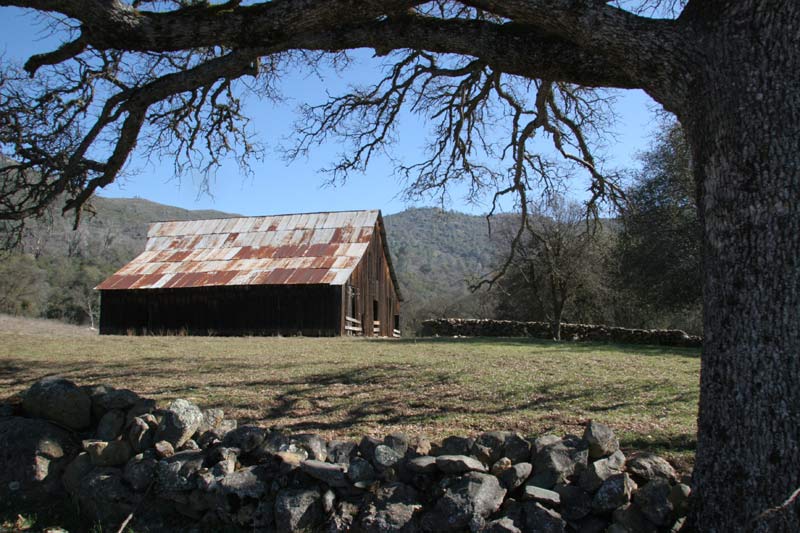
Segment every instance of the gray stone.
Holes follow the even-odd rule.
[[[0,418],[10,417],[16,415],[16,409],[14,405],[8,403],[0,402]]]
[[[588,468],[581,473],[579,480],[579,486],[584,490],[588,492],[594,492],[600,488],[604,481],[612,476],[622,473],[622,467],[624,467],[624,456],[621,462],[617,459],[617,454],[622,455],[620,451],[608,458],[600,459],[589,464]],[[617,468],[618,464],[621,467]]]
[[[393,433],[388,435],[384,439],[384,444],[392,449],[401,456],[404,456],[408,450],[409,446],[409,437],[403,433]]]
[[[137,417],[141,417],[147,420],[152,417],[152,420],[156,421],[155,426],[156,428],[158,424],[155,418],[152,414],[156,409],[156,400],[141,398],[129,408],[126,413],[126,425],[130,424],[133,419]]]
[[[158,492],[163,495],[172,492],[178,492],[190,490],[195,487],[195,474],[202,468],[204,461],[204,456],[201,452],[188,451],[184,452],[180,452],[168,458],[162,459],[158,461],[155,471],[155,476]]]
[[[658,478],[648,482],[637,490],[633,498],[634,503],[639,507],[642,513],[648,520],[658,526],[662,526],[671,525],[674,520],[673,515],[673,506],[670,500],[671,486],[667,480]]]
[[[582,441],[573,442],[562,439],[550,445],[544,445],[535,457],[533,473],[530,483],[543,488],[549,489],[558,484],[566,484],[572,476],[578,475],[586,469],[588,458],[588,449]]]
[[[60,377],[46,377],[36,382],[24,393],[23,406],[24,411],[31,417],[48,419],[70,429],[79,430],[87,428],[91,423],[91,399],[85,392],[71,381]]]
[[[359,450],[361,457],[369,459],[374,457],[374,453],[375,449],[378,445],[382,444],[382,441],[373,437],[364,435],[361,440],[359,444]]]
[[[527,462],[530,460],[531,446],[530,442],[517,433],[510,433],[507,437],[504,444],[504,455],[510,459],[515,464],[522,462]]]
[[[664,459],[653,454],[647,453],[637,453],[628,459],[626,468],[628,473],[641,481],[649,481],[659,478],[665,479],[669,481],[673,481],[677,479],[677,474],[672,466]]]
[[[431,454],[435,456],[444,455],[470,455],[474,440],[466,437],[453,436],[449,436],[442,441],[441,445],[436,447],[432,450]]]
[[[547,434],[539,437],[535,439],[531,447],[531,461],[534,461],[536,457],[545,447],[553,445],[562,441],[560,437],[551,434]]]
[[[128,431],[128,440],[135,453],[140,453],[152,447],[154,443],[155,430],[141,417],[134,417],[131,422]]]
[[[592,510],[592,496],[585,491],[574,485],[557,485],[553,490],[559,494],[561,501],[561,514],[564,519],[572,522],[580,520],[590,514]]]
[[[116,409],[114,409],[105,413],[99,422],[95,436],[99,440],[110,441],[115,439],[120,435],[125,424],[126,416],[124,411]]]
[[[349,486],[345,473],[345,469],[343,466],[316,460],[305,460],[300,465],[300,469],[312,477],[321,481],[332,487],[345,487]]]
[[[354,442],[330,441],[327,448],[327,461],[334,463],[349,465],[352,458],[356,457],[358,449],[357,446]]]
[[[116,468],[99,467],[92,470],[81,479],[78,497],[82,512],[86,513],[92,521],[97,521],[103,526],[116,528],[134,508],[137,499],[135,494],[124,481],[120,470]]]
[[[513,433],[505,431],[495,431],[493,432],[486,432],[479,435],[475,440],[472,447],[471,454],[478,458],[482,462],[488,464],[492,464],[504,456],[504,450],[506,441]]]
[[[63,472],[62,481],[68,493],[74,497],[77,497],[79,491],[82,478],[95,468],[87,452],[80,452],[69,464]]]
[[[198,437],[208,431],[216,429],[221,425],[224,418],[224,410],[217,408],[213,408],[209,409],[203,409],[202,412],[203,418],[197,430]]]
[[[170,442],[164,441],[159,441],[155,443],[154,447],[156,455],[160,458],[167,458],[173,456],[175,452],[174,448]]]
[[[373,462],[376,468],[381,471],[392,467],[400,461],[403,457],[398,452],[388,446],[382,444],[375,447],[373,459]]]
[[[459,474],[472,471],[477,472],[486,472],[487,468],[479,461],[475,458],[464,455],[441,455],[436,458],[436,464],[439,470],[448,474]]]
[[[561,503],[560,496],[557,492],[541,488],[534,485],[527,484],[524,488],[522,496],[522,500],[529,500],[538,502],[548,507],[552,507],[557,506]]]
[[[462,476],[455,478],[449,478],[444,481],[444,493],[432,510],[423,516],[423,526],[430,531],[458,531],[469,526],[478,529],[485,524],[485,519],[499,509],[507,490],[501,487],[497,478],[488,474],[476,472],[470,472]]]
[[[436,464],[436,458],[431,456],[420,456],[407,461],[406,465],[409,470],[416,473],[432,473],[438,471]]]
[[[329,514],[333,512],[335,508],[335,504],[336,496],[334,492],[330,489],[329,489],[322,495],[323,509],[326,514]]]
[[[491,467],[490,471],[494,476],[500,477],[502,473],[506,471],[511,468],[512,462],[509,458],[505,457],[500,457]]]
[[[376,479],[376,473],[371,463],[359,457],[355,457],[351,462],[347,472],[347,476],[354,484],[363,483],[370,483]]]
[[[625,456],[621,450],[618,450],[606,458],[609,468],[616,471],[621,472],[624,470],[626,464],[626,460]]]
[[[200,449],[199,445],[192,439],[188,439],[179,449],[179,451],[196,451]]]
[[[421,507],[417,493],[412,487],[401,483],[391,483],[378,489],[372,497],[359,518],[359,531],[366,533],[374,533],[395,532],[410,533],[418,531],[417,520],[417,515]]]
[[[637,505],[629,503],[620,507],[613,512],[614,525],[621,529],[624,533],[657,533],[658,528],[646,518]]]
[[[155,474],[158,461],[153,458],[145,458],[140,454],[129,461],[125,466],[123,473],[123,479],[130,484],[134,491],[141,492],[148,488],[155,478]]]
[[[305,450],[308,454],[309,459],[321,461],[325,461],[327,457],[327,442],[320,436],[316,434],[299,434],[291,437],[291,442]]]
[[[524,505],[525,525],[525,530],[540,533],[563,533],[566,529],[566,523],[562,518],[560,514],[553,510],[547,508],[536,502],[528,502]]]
[[[134,455],[131,447],[126,440],[111,441],[87,440],[83,442],[83,448],[89,455],[93,464],[100,467],[117,466],[121,466],[127,463],[130,458]]]
[[[413,443],[410,447],[412,452],[412,455],[417,456],[427,455],[431,453],[432,445],[428,438],[424,436],[419,436],[414,439]]]
[[[533,468],[532,464],[527,462],[522,462],[514,465],[503,473],[499,478],[503,487],[510,491],[512,491],[526,482],[530,476]]]
[[[589,457],[592,459],[597,459],[608,456],[619,450],[619,442],[611,428],[606,425],[591,420],[587,425],[584,432],[583,439],[588,442],[589,448]]]
[[[688,514],[689,506],[689,500],[691,493],[691,488],[685,484],[679,483],[672,487],[669,497],[669,501],[673,507],[676,516],[683,517]]]
[[[225,476],[217,482],[215,489],[218,494],[228,503],[241,501],[247,499],[261,499],[268,490],[270,478],[269,473],[262,464],[257,466],[246,467],[231,473]]]
[[[487,523],[480,533],[522,533],[522,530],[518,528],[510,518],[504,517],[505,518],[500,518]]]
[[[136,393],[128,389],[117,389],[106,386],[101,392],[92,396],[93,407],[97,407],[96,411],[99,419],[107,411],[116,409],[121,410],[127,410],[133,407],[143,399]]]
[[[602,513],[607,513],[630,502],[633,491],[636,490],[636,484],[627,474],[623,473],[612,476],[605,481],[594,495],[592,505],[595,512]]]
[[[7,417],[0,419],[0,501],[6,502],[27,501],[32,503],[47,502],[53,497],[64,492],[59,477],[78,451],[78,445],[73,439],[70,433],[44,420],[30,419],[18,417]]]
[[[597,516],[588,516],[582,519],[572,522],[573,530],[577,533],[604,533],[609,526],[609,521]]]
[[[164,440],[172,444],[175,449],[180,448],[197,430],[203,420],[203,415],[200,409],[195,405],[183,399],[176,399],[169,405],[162,418],[155,436],[156,441]]]
[[[278,492],[275,501],[274,513],[277,533],[299,533],[303,532],[314,533],[318,531],[322,524],[324,516],[320,494],[317,490],[299,489],[285,489]]]

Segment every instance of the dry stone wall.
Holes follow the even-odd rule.
[[[249,425],[239,426],[219,409],[203,409],[181,398],[163,407],[130,391],[106,386],[79,386],[65,379],[49,378],[32,385],[21,402],[0,406],[0,501],[19,506],[50,503],[59,498],[77,503],[88,524],[99,522],[113,532],[127,522],[137,531],[388,532],[670,532],[681,526],[690,492],[667,461],[647,453],[623,454],[611,428],[590,421],[581,437],[545,435],[530,437],[507,431],[486,432],[474,437],[452,436],[439,443],[395,433],[381,438],[365,436],[358,442],[328,441],[316,434],[291,434]]]
[[[433,336],[496,337],[529,337],[547,339],[553,339],[551,324],[544,322],[528,322],[486,319],[443,318],[424,321],[422,325],[422,336]],[[580,341],[594,341],[637,344],[649,344],[685,347],[702,347],[702,337],[690,335],[680,330],[656,330],[634,329],[599,325],[569,324],[561,324],[561,335],[563,340]]]

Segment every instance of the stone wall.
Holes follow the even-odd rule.
[[[359,442],[327,441],[316,434],[290,434],[254,426],[239,426],[219,409],[204,409],[179,398],[163,408],[131,391],[103,386],[78,386],[66,379],[48,378],[31,386],[20,403],[0,405],[0,501],[20,506],[70,499],[77,503],[88,524],[98,522],[113,532],[127,521],[135,531],[229,531],[298,532],[304,531],[411,532],[668,532],[681,525],[690,492],[667,461],[648,453],[623,454],[612,431],[600,423],[589,422],[582,436],[524,436],[504,430],[479,434],[475,438],[452,436],[439,443],[397,434],[377,438],[365,436]]]
[[[553,339],[551,325],[545,322],[527,322],[486,319],[470,319],[447,318],[423,321],[422,336],[507,337],[529,337],[547,339]],[[595,341],[619,343],[664,345],[686,347],[702,347],[702,337],[690,335],[680,330],[656,330],[634,329],[599,325],[569,324],[564,323],[561,327],[562,340],[581,341]]]

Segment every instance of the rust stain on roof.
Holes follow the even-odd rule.
[[[326,213],[319,213],[207,220],[158,222],[150,225],[145,251],[99,285],[96,289],[109,290],[200,287],[209,286],[277,284],[345,284],[365,253],[375,233],[380,214],[378,210]]]

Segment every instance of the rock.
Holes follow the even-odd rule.
[[[588,492],[595,492],[603,483],[607,479],[614,475],[621,474],[624,467],[624,456],[619,451],[608,458],[600,459],[589,464],[588,468],[581,473],[579,480],[579,486],[584,490]],[[622,457],[621,461],[618,457]]]
[[[495,431],[493,432],[486,432],[479,435],[475,440],[472,447],[471,454],[478,458],[482,462],[488,464],[492,464],[499,460],[504,454],[505,442],[511,436],[510,432]]]
[[[628,459],[626,468],[628,473],[635,478],[641,481],[649,481],[659,478],[665,479],[669,481],[673,481],[677,479],[677,474],[672,466],[664,459],[653,454],[647,453],[637,453]]]
[[[169,442],[165,441],[158,441],[154,446],[156,454],[159,458],[167,458],[173,456],[175,452],[173,446]]]
[[[105,467],[112,466],[123,466],[133,456],[133,452],[128,442],[123,440],[112,441],[87,440],[83,442],[83,448],[89,455],[92,462],[95,466]]]
[[[535,457],[533,472],[533,476],[530,481],[531,484],[544,488],[549,489],[558,484],[566,484],[573,475],[578,475],[586,469],[588,458],[588,449],[583,441],[571,441],[562,439],[552,444],[544,445]],[[540,443],[539,438],[536,443]]]
[[[128,431],[128,440],[134,452],[139,453],[151,448],[153,444],[155,433],[154,429],[141,417],[134,417],[131,422]]]
[[[120,435],[125,424],[126,416],[124,411],[114,409],[105,413],[99,422],[95,436],[98,440],[111,441],[115,439]]]
[[[278,492],[275,501],[274,513],[277,533],[298,533],[303,532],[314,533],[318,531],[323,521],[323,509],[320,494],[316,490],[300,489],[285,489]]]
[[[532,485],[528,484],[524,488],[522,496],[522,500],[530,500],[538,502],[548,507],[558,506],[560,503],[560,495],[556,492]]]
[[[511,468],[512,462],[509,458],[505,457],[500,457],[491,467],[490,471],[494,476],[500,477],[502,473]]]
[[[141,492],[147,489],[153,481],[155,477],[156,468],[158,461],[153,458],[144,458],[141,454],[131,459],[126,465],[123,471],[123,479],[137,492]]]
[[[237,460],[236,450],[222,447],[217,447],[206,455],[206,459],[204,464],[211,464],[211,473],[216,477],[223,477],[235,471]]]
[[[315,460],[305,460],[300,465],[301,470],[305,472],[312,477],[321,481],[332,487],[345,487],[349,486],[345,473],[345,469],[343,466]]]
[[[638,506],[642,513],[649,521],[658,526],[662,526],[671,525],[674,520],[673,515],[673,506],[670,500],[671,486],[667,480],[661,478],[657,478],[647,483],[638,489],[635,494],[633,499],[634,503]]]
[[[99,386],[103,388],[97,390],[97,393],[92,395],[92,407],[97,418],[101,418],[107,411],[116,409],[121,410],[128,410],[143,400],[134,392],[127,389],[117,389],[107,386]]]
[[[249,499],[261,499],[267,491],[269,487],[270,477],[269,473],[263,465],[255,465],[257,466],[246,467],[231,473],[219,480],[214,489],[227,504],[236,507],[244,500]]]
[[[61,474],[78,452],[78,445],[73,439],[70,433],[44,420],[16,417],[0,418],[0,502],[13,502],[50,503],[52,497],[63,494],[63,487],[60,481]]]
[[[152,414],[156,409],[156,400],[141,398],[129,408],[126,413],[126,425],[130,424],[133,419],[137,417],[148,419],[152,418],[153,421],[156,421],[155,426],[156,428],[158,424],[156,419]]]
[[[522,533],[522,530],[518,528],[510,518],[500,518],[487,523],[480,533]]]
[[[218,408],[202,409],[202,420],[197,430],[198,437],[208,431],[216,429],[221,425],[224,418],[224,411]]]
[[[391,483],[378,489],[365,508],[359,518],[360,531],[364,533],[400,532],[409,533],[418,531],[416,523],[416,516],[421,507],[417,493],[412,487],[401,483]]]
[[[610,525],[608,521],[600,517],[594,516],[588,516],[580,520],[576,521],[571,524],[576,533],[604,533]]]
[[[499,509],[506,492],[500,485],[496,477],[481,472],[469,472],[461,477],[445,479],[444,483],[445,491],[432,510],[423,517],[423,526],[430,531],[458,531],[469,526],[479,528],[483,526],[486,518]]]
[[[15,405],[8,403],[0,402],[0,418],[15,416],[17,415],[17,410]]]
[[[431,454],[435,456],[444,455],[470,455],[474,440],[469,438],[456,436],[451,436],[444,439],[441,445],[432,450]]]
[[[184,452],[180,452],[168,458],[159,460],[156,466],[155,473],[155,477],[158,491],[162,496],[168,493],[186,491],[194,488],[195,484],[194,476],[203,466],[204,460],[204,456],[201,452],[188,451]]]
[[[328,443],[327,454],[327,459],[329,462],[341,464],[349,465],[352,458],[356,456],[358,451],[357,445],[353,442],[331,441]]]
[[[418,473],[433,473],[438,471],[436,464],[436,458],[429,456],[420,456],[407,461],[406,466],[411,472]]]
[[[441,455],[436,458],[437,469],[447,474],[460,474],[471,471],[480,472],[487,472],[486,468],[481,462],[474,458],[464,455]]]
[[[374,481],[376,477],[376,473],[371,463],[359,457],[355,457],[351,462],[347,472],[348,477],[355,485],[362,487]]]
[[[168,407],[156,431],[155,440],[160,441],[164,440],[172,444],[174,448],[178,448],[184,444],[197,430],[203,420],[203,414],[197,406],[183,399],[176,399]]]
[[[636,483],[625,473],[612,476],[605,481],[594,495],[592,505],[594,511],[600,513],[607,513],[612,511],[617,508],[626,504],[630,501],[633,491],[636,490]]]
[[[431,443],[429,439],[423,436],[418,436],[415,440],[413,445],[411,446],[412,454],[416,456],[422,456],[430,454],[432,447]]]
[[[588,493],[575,485],[557,485],[554,489],[559,495],[561,499],[561,504],[560,508],[562,517],[567,521],[574,522],[582,519],[590,514],[592,510],[592,496]]]
[[[401,457],[405,455],[409,447],[409,440],[408,436],[402,433],[394,433],[387,435],[384,439],[384,444],[394,450]]]
[[[82,478],[92,470],[94,466],[87,452],[80,452],[69,464],[63,472],[62,481],[68,493],[74,497],[77,497]]]
[[[525,531],[530,531],[538,533],[563,533],[566,529],[566,523],[556,511],[547,508],[536,502],[529,502],[524,506],[525,524]]]
[[[527,462],[522,462],[514,465],[508,470],[507,470],[501,474],[500,478],[501,485],[509,491],[512,491],[526,482],[530,476],[533,468],[532,464]]]
[[[92,470],[81,479],[78,497],[82,512],[86,513],[93,521],[98,521],[102,525],[115,530],[133,509],[137,500],[135,494],[124,481],[120,470],[116,468],[104,467],[99,467]]]
[[[674,510],[676,516],[683,517],[688,514],[689,506],[689,500],[691,493],[691,488],[685,484],[679,483],[672,487],[669,496],[669,500]]]
[[[583,439],[589,443],[589,458],[593,459],[597,459],[608,456],[619,450],[619,442],[611,429],[605,425],[591,420],[587,425],[583,437]]]
[[[91,423],[91,399],[86,393],[71,381],[60,377],[46,377],[36,382],[25,392],[23,402],[23,409],[30,417],[47,419],[74,430],[86,429]]]
[[[327,443],[322,437],[316,434],[300,434],[291,437],[291,442],[303,449],[307,452],[308,458],[312,460],[325,461],[327,457]]]
[[[400,461],[403,457],[398,452],[388,446],[382,444],[376,446],[374,450],[373,463],[378,470],[382,471],[392,467]]]
[[[288,443],[280,446],[279,453],[287,453],[300,458],[301,462],[302,461],[309,459],[309,455],[306,450],[298,446],[293,443]]]
[[[633,504],[626,504],[615,510],[613,514],[614,525],[621,529],[622,533],[656,533],[659,529],[647,519],[642,513],[638,506]]]
[[[546,447],[558,443],[562,441],[562,439],[556,435],[548,434],[535,439],[531,448],[531,461],[534,461],[537,455]]]
[[[361,440],[358,446],[361,457],[366,458],[370,458],[374,457],[374,453],[375,449],[378,445],[382,444],[382,441],[373,437],[364,435]]]
[[[200,449],[199,445],[192,439],[188,439],[179,449],[179,451],[196,451]]]
[[[504,455],[510,459],[515,464],[522,462],[527,462],[530,460],[531,446],[530,442],[517,433],[510,433],[506,438],[504,445]]]

